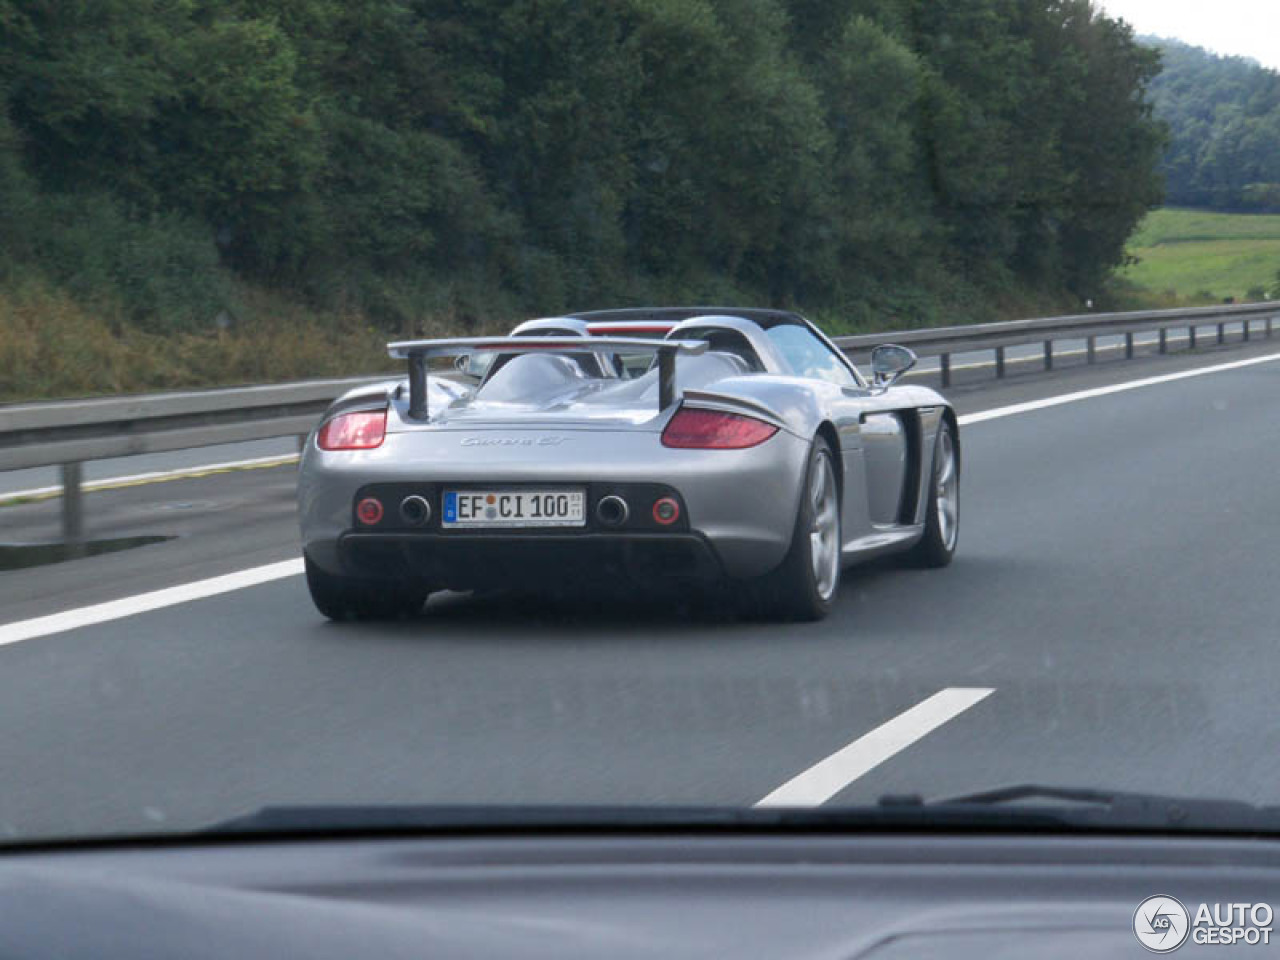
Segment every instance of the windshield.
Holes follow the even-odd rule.
[[[1270,670],[1280,619],[1275,577],[1280,375],[1280,64],[1271,12],[1238,6],[1059,0],[619,0],[606,4],[421,0],[0,3],[0,843],[187,832],[277,807],[439,810],[433,822],[596,806],[642,821],[671,809],[855,811],[908,796],[916,826],[954,827],[934,801],[966,797],[988,823],[1025,806],[1104,805],[1120,794],[1279,805]],[[1207,806],[1188,823],[1237,829],[1240,809]],[[1036,820],[1067,832],[1081,819]]]

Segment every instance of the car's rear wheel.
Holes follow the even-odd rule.
[[[363,579],[331,574],[323,570],[308,557],[305,561],[306,580],[313,602],[321,614],[334,621],[398,619],[420,613],[431,591],[425,586],[407,581]]]
[[[949,421],[944,419],[940,425],[935,442],[930,485],[928,495],[925,529],[923,536],[910,553],[910,559],[921,566],[942,567],[951,563],[958,543],[959,519],[959,477],[960,467],[953,429]]]
[[[822,619],[829,613],[840,582],[841,566],[841,534],[839,493],[833,453],[825,438],[817,437],[812,447],[790,547],[781,565],[763,580],[765,599],[772,614],[787,620],[810,621]]]

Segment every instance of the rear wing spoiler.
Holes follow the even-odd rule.
[[[425,421],[428,417],[427,398],[427,362],[430,358],[457,356],[478,352],[521,354],[542,352],[573,353],[604,351],[637,353],[652,352],[657,354],[659,371],[659,410],[665,410],[675,402],[675,359],[677,354],[700,355],[708,349],[708,342],[697,340],[671,340],[616,337],[545,336],[465,338],[392,342],[386,345],[391,358],[408,360],[409,394],[408,416],[412,419]]]

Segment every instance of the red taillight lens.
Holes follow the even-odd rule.
[[[704,449],[741,449],[758,445],[774,435],[778,428],[772,425],[750,417],[710,410],[683,408],[672,418],[662,435],[662,442],[666,447]]]
[[[320,448],[327,451],[344,450],[371,449],[381,445],[385,437],[387,411],[383,409],[372,411],[357,411],[338,415],[325,423],[320,429],[317,442]]]

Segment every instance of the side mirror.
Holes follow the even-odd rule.
[[[891,386],[917,363],[917,358],[913,351],[905,347],[893,344],[878,345],[872,352],[871,359],[874,386],[886,389]]]

